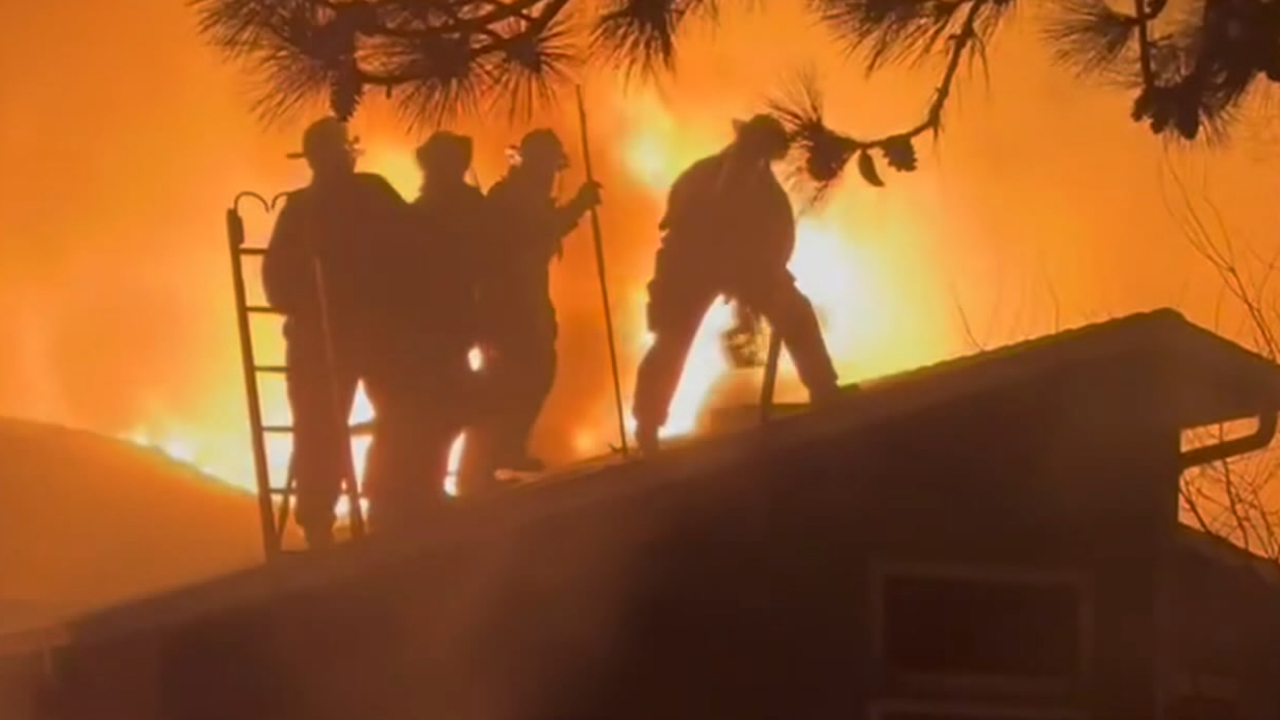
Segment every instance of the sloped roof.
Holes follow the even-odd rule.
[[[910,384],[918,390],[932,385],[942,393],[953,387],[979,387],[1030,380],[1054,370],[1076,366],[1086,372],[1103,364],[1122,365],[1136,376],[1165,371],[1171,390],[1178,392],[1179,423],[1188,428],[1280,410],[1280,367],[1271,361],[1187,320],[1180,312],[1165,308],[1082,326],[894,375],[868,385],[888,387]]]
[[[0,630],[11,630],[19,620],[35,622],[46,615],[104,606],[210,578],[261,562],[261,542],[255,498],[155,451],[85,431],[14,419],[0,419],[0,597]]]
[[[787,416],[760,427],[710,438],[677,443],[655,457],[630,460],[611,457],[584,462],[475,504],[468,512],[452,512],[434,522],[427,544],[460,542],[473,534],[475,525],[473,512],[484,512],[487,533],[520,526],[531,519],[606,504],[622,505],[631,498],[663,486],[686,482],[741,459],[746,448],[752,451],[835,438],[942,403],[957,402],[1008,383],[1029,382],[1064,370],[1087,373],[1119,363],[1137,373],[1162,372],[1176,401],[1171,404],[1183,424],[1194,426],[1280,409],[1280,367],[1189,322],[1174,310],[1159,310],[1100,323],[903,373],[864,384],[861,390],[827,408]],[[274,567],[259,568],[219,581],[219,591],[192,588],[144,603],[145,608],[102,614],[92,623],[94,632],[115,632],[135,621],[179,620],[214,606],[238,603],[293,587],[304,587],[358,574],[385,553],[413,552],[404,548],[384,549],[372,543],[364,547],[339,547],[320,556],[298,558]]]
[[[1280,607],[1280,563],[1275,559],[1259,555],[1234,544],[1227,540],[1183,524],[1179,529],[1177,539],[1180,546],[1197,555],[1222,566],[1234,568],[1255,577],[1275,593],[1278,607]]]
[[[796,412],[788,406],[771,421],[765,433],[758,427],[735,434],[727,444],[709,440],[688,443],[689,449],[655,458],[652,462],[681,463],[717,444],[730,449],[746,443],[790,443],[823,436],[832,437],[941,404],[960,401],[1010,384],[1033,384],[1050,375],[1078,372],[1083,378],[1096,377],[1101,371],[1118,369],[1139,379],[1158,373],[1164,381],[1163,400],[1179,427],[1192,428],[1280,411],[1280,366],[1190,321],[1173,309],[1159,309],[1083,326],[868,381],[845,399],[825,409]]]

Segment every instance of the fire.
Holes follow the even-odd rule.
[[[906,262],[913,274],[919,271],[918,262],[894,250],[883,228],[873,236],[865,223],[860,222],[847,198],[841,197],[818,213],[799,217],[797,249],[790,266],[798,284],[816,306],[829,348],[844,381],[914,365],[938,356],[947,336],[940,323],[921,311],[910,315],[906,310],[923,306],[910,298],[925,278],[894,282],[907,276],[899,264]],[[729,126],[721,113],[713,131],[701,132],[673,114],[653,92],[642,92],[617,95],[623,167],[650,195],[656,213],[660,212],[670,183],[691,162],[714,151],[729,140]],[[126,436],[129,440],[158,450],[249,492],[256,488],[248,434],[244,421],[244,397],[238,370],[231,370],[209,420],[197,426],[158,419]],[[732,372],[719,338],[734,322],[731,307],[721,300],[710,310],[695,340],[663,436],[686,436],[696,429],[700,414],[715,402],[715,389]],[[411,198],[417,191],[418,175],[411,148],[404,143],[380,144],[367,144],[362,165],[385,176],[401,193]],[[642,329],[646,296],[642,289],[617,301],[617,327]],[[279,485],[286,476],[290,446],[288,436],[267,437],[272,480]],[[290,413],[282,388],[264,394],[264,416],[267,424],[288,424]],[[612,427],[587,425],[566,429],[584,454],[612,433]],[[804,394],[785,353],[779,374],[778,395],[783,398]],[[645,332],[618,339],[624,356],[639,358],[653,339]],[[373,410],[361,388],[351,416],[352,423],[372,420]],[[270,337],[260,332],[254,337],[262,352],[278,355],[282,345],[278,330]],[[455,473],[465,439],[460,437],[452,447],[446,488],[455,492]],[[353,438],[353,453],[359,475],[368,451],[369,437]],[[902,235],[908,228],[892,226],[893,235]],[[656,225],[657,216],[644,220],[651,229]],[[472,354],[473,369],[479,366],[478,352]],[[256,274],[246,277],[251,285],[257,282]]]
[[[868,349],[893,345],[885,342],[893,328],[886,307],[906,305],[903,287],[891,287],[882,280],[892,274],[886,257],[850,223],[841,221],[848,209],[836,203],[815,216],[800,216],[797,225],[797,248],[789,267],[797,280],[798,287],[811,299],[819,315],[828,347],[844,380],[848,381]],[[659,207],[664,202],[666,191],[685,167],[720,148],[729,139],[724,132],[702,136],[681,125],[653,93],[646,92],[621,100],[625,118],[635,129],[623,153],[629,171],[649,189]],[[732,306],[722,299],[709,311],[691,349],[686,367],[662,435],[667,438],[688,435],[697,427],[700,414],[710,405],[714,388],[731,368],[720,344],[720,336],[734,324]],[[893,353],[879,352],[879,365],[907,366],[929,351],[916,345]],[[796,394],[799,382],[785,355],[779,371],[779,395]],[[646,299],[643,291],[629,303],[633,312],[642,318]],[[643,352],[653,341],[651,334],[636,339],[637,349]]]

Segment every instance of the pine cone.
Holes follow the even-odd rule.
[[[828,183],[837,179],[856,149],[856,143],[833,132],[825,129],[823,133],[813,138],[809,145],[805,168],[811,179],[819,183]]]
[[[334,75],[330,84],[330,107],[335,117],[345,122],[351,119],[358,108],[364,92],[364,87],[352,62]]]
[[[911,172],[917,169],[917,156],[911,138],[905,135],[898,135],[886,139],[881,146],[882,152],[889,167],[900,172]]]

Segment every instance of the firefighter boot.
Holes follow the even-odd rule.
[[[646,455],[650,455],[657,452],[659,448],[659,438],[658,427],[645,424],[638,424],[635,431],[635,439],[637,447],[641,454]]]
[[[308,549],[313,550],[325,549],[334,543],[334,534],[332,528],[318,527],[308,527],[304,529],[304,536]]]

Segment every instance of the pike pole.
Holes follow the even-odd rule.
[[[590,216],[601,292],[610,359],[621,452],[625,458],[629,453],[617,356],[606,274],[602,236],[597,208],[593,206],[590,210]],[[579,119],[584,170],[588,182],[594,182],[590,158],[586,111],[582,89],[580,85],[575,88]]]
[[[775,328],[770,325],[769,332],[770,338],[761,391],[760,408],[762,423],[766,423],[770,420],[773,408],[777,375],[782,346],[782,338]]]

